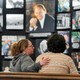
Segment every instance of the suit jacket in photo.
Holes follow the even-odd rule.
[[[38,28],[34,31],[35,30],[29,31],[29,24],[27,27],[27,31],[30,32],[41,32],[39,33],[44,32],[42,33],[47,32],[55,32],[55,19],[51,16],[47,14],[46,13],[45,17],[43,29],[41,29],[41,26],[39,21],[38,19],[37,24]]]

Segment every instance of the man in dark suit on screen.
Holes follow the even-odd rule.
[[[27,27],[27,31],[32,32],[55,32],[55,21],[53,17],[47,14],[46,7],[45,9],[44,5],[40,4],[36,4],[33,8],[34,12],[34,17],[31,18],[29,22],[29,25]]]

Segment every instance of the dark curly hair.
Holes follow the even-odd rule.
[[[48,49],[48,51],[56,53],[63,53],[66,48],[66,43],[65,39],[62,35],[55,33],[48,39],[47,45]]]

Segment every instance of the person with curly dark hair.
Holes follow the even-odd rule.
[[[65,39],[62,35],[55,33],[48,39],[47,44],[48,50],[49,51],[44,54],[39,55],[36,60],[36,62],[40,61],[42,58],[42,57],[46,56],[44,57],[49,57],[50,58],[50,62],[46,65],[42,67],[39,71],[41,73],[48,73],[63,74],[78,74],[78,72],[74,63],[71,57],[67,55],[66,55],[63,53],[66,48],[66,43]]]

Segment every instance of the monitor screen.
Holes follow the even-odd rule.
[[[49,33],[54,32],[55,32],[55,0],[26,0],[26,32],[33,33],[44,33],[51,32]]]

